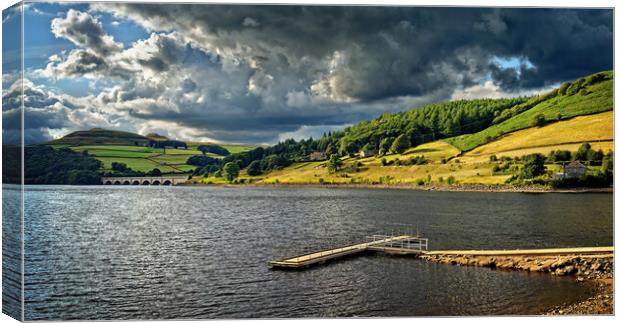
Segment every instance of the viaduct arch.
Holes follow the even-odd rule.
[[[105,185],[160,185],[169,186],[181,184],[187,181],[189,178],[188,176],[182,177],[174,176],[176,177],[102,177],[102,184]]]

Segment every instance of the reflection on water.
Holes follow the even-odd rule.
[[[428,192],[397,190],[294,188],[154,187],[90,187],[30,186],[26,193],[26,319],[129,319],[376,316],[499,314],[535,314],[544,308],[586,296],[588,291],[570,279],[545,275],[433,264],[409,258],[374,255],[356,257],[303,271],[277,271],[268,269],[267,261],[326,246],[328,241],[347,242],[358,241],[368,234],[388,232],[398,223],[416,224],[430,240],[430,249],[459,248],[528,248],[612,245],[612,194],[541,194]]]
[[[21,321],[22,307],[22,271],[21,267],[22,263],[22,254],[21,249],[22,245],[21,218],[21,186],[17,185],[3,185],[2,188],[2,309],[3,313]]]

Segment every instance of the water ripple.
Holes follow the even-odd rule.
[[[356,257],[303,271],[274,271],[267,268],[267,261],[331,245],[354,242],[369,234],[392,232],[395,223],[414,223],[429,237],[432,248],[528,248],[607,245],[612,243],[612,196],[601,194],[512,194],[421,192],[407,191],[304,188],[132,187],[87,187],[31,186],[26,189],[26,263],[25,284],[27,320],[267,318],[280,317],[353,317],[431,315],[532,314],[543,308],[585,296],[588,290],[568,279],[523,273],[438,265],[405,258],[372,255]]]

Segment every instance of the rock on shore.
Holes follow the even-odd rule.
[[[613,314],[614,293],[613,292],[613,279],[603,279],[596,281],[598,282],[597,287],[596,294],[588,299],[572,304],[565,304],[554,308],[546,313],[548,315],[577,315],[600,314]]]
[[[419,258],[438,263],[465,266],[476,266],[494,268],[504,270],[519,270],[546,273],[559,276],[573,276],[579,282],[589,281],[597,284],[596,295],[580,302],[557,307],[544,314],[556,315],[573,314],[613,314],[613,255],[593,255],[529,256],[525,255],[511,256],[454,255],[423,255]]]

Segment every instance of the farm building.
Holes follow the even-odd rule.
[[[364,150],[360,151],[360,156],[363,157],[369,157],[377,155],[378,151],[374,149],[367,149],[369,150]]]
[[[571,163],[564,165],[564,177],[567,178],[574,178],[579,177],[585,174],[586,172],[586,166],[581,163],[578,161],[572,161]]]
[[[314,151],[316,152],[312,152],[309,156],[309,159],[313,161],[319,161],[324,160],[326,159],[326,155],[324,152],[318,151]]]

